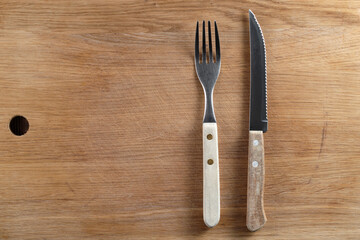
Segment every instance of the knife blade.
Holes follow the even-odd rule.
[[[265,42],[261,28],[253,12],[249,9],[250,53],[250,62],[251,66],[250,77],[250,112],[248,162],[248,177],[247,200],[247,215],[246,220],[247,228],[251,231],[255,231],[261,228],[267,220],[264,209],[263,194],[265,173],[264,152],[264,144],[263,135],[267,130],[268,126],[267,113],[267,89],[266,56],[266,51]]]

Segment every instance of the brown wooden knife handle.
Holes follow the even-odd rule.
[[[246,220],[247,228],[251,231],[255,231],[259,229],[264,225],[267,220],[264,209],[263,197],[264,181],[265,176],[264,153],[264,148],[263,131],[249,131],[249,141],[248,164],[248,178],[247,201],[247,215]]]

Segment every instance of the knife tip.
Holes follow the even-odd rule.
[[[254,13],[253,13],[251,9],[249,9],[249,16],[253,18],[256,18]]]

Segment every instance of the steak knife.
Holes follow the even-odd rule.
[[[250,118],[249,137],[248,160],[248,176],[247,199],[247,215],[246,220],[247,228],[251,231],[255,231],[261,228],[267,220],[264,209],[263,199],[265,171],[264,154],[264,142],[263,135],[267,130],[268,126],[267,113],[267,87],[266,64],[266,53],[265,42],[261,28],[253,12],[249,9],[250,53],[251,74],[250,95]]]

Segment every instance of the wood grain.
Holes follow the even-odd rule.
[[[250,130],[249,133],[248,170],[247,189],[247,205],[246,224],[247,228],[251,231],[256,231],[263,227],[267,220],[265,213],[264,204],[264,191],[265,169],[264,144],[263,131],[258,131]]]
[[[3,0],[0,6],[0,239],[288,239],[358,239],[360,234],[360,131],[358,121],[360,117],[360,2],[355,0],[286,1],[282,0],[260,1],[104,1],[94,0],[72,1],[27,1]],[[268,77],[269,131],[264,135],[266,161],[265,206],[268,222],[259,232],[251,233],[246,228],[246,207],[249,89],[249,55],[248,8],[255,13],[264,33],[267,49]],[[214,105],[218,124],[221,195],[221,221],[215,228],[207,229],[202,218],[202,141],[203,91],[196,76],[193,59],[195,23],[203,19],[217,21],[221,40],[222,68],[214,93]],[[22,136],[14,136],[9,129],[9,121],[15,115],[25,116],[30,122],[29,132]]]
[[[203,205],[203,217],[205,225],[209,227],[215,227],[219,223],[220,219],[220,186],[219,165],[218,142],[217,123],[207,123],[203,122],[203,135],[202,139],[203,143]]]

